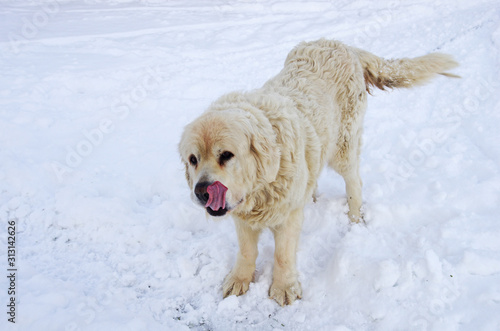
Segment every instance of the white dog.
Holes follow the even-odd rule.
[[[299,44],[289,53],[282,71],[259,89],[246,93],[234,92],[221,97],[197,119],[186,127],[178,148],[186,168],[186,177],[192,192],[192,198],[212,216],[232,215],[236,225],[239,247],[235,266],[225,279],[223,286],[223,296],[245,294],[253,278],[258,251],[257,242],[261,229],[270,228],[275,238],[273,281],[268,294],[281,305],[292,303],[303,294],[296,270],[296,253],[303,220],[303,208],[313,195],[320,172],[326,163],[345,179],[350,219],[354,222],[361,221],[362,185],[359,173],[359,161],[364,115],[367,103],[367,94],[372,86],[379,88],[409,87],[424,83],[438,74],[455,76],[444,72],[459,65],[448,55],[435,53],[411,59],[386,60],[365,51],[334,41],[321,39],[317,41]]]

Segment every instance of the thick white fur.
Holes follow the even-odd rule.
[[[185,129],[178,149],[186,166],[186,177],[191,190],[200,181],[219,181],[228,187],[226,198],[228,210],[235,220],[240,250],[234,267],[224,281],[223,295],[241,295],[247,291],[254,274],[258,238],[262,229],[269,227],[275,236],[274,279],[268,294],[282,305],[292,303],[303,295],[296,271],[296,252],[303,219],[303,208],[313,195],[321,169],[327,164],[334,169],[345,179],[350,218],[354,223],[363,219],[360,210],[362,202],[359,162],[364,115],[367,102],[367,93],[372,85],[379,88],[408,87],[424,83],[437,74],[452,75],[444,72],[458,65],[449,55],[435,53],[412,59],[385,60],[367,52],[334,41],[321,39],[317,41],[299,44],[289,54],[281,72],[259,89],[246,93],[235,92],[223,96],[213,103],[209,109]],[[224,150],[231,152],[235,156],[222,165],[219,159]],[[196,165],[190,164],[190,156],[195,156],[198,161]]]

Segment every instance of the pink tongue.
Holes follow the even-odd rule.
[[[209,194],[209,198],[205,206],[206,207],[210,207],[213,211],[217,211],[221,208],[225,209],[225,197],[227,189],[223,184],[218,181],[216,181],[211,185],[207,187],[207,193]]]

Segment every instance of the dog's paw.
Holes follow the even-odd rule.
[[[271,286],[269,290],[269,297],[275,300],[281,306],[293,304],[294,301],[302,298],[302,293],[301,284],[297,281],[293,283],[285,286],[279,285],[274,282]]]
[[[234,276],[230,273],[226,278],[224,281],[223,286],[223,298],[225,298],[231,295],[235,295],[237,296],[245,294],[248,290],[251,279],[240,279]]]
[[[363,216],[358,213],[357,214],[353,214],[349,213],[348,215],[351,222],[355,224],[359,224],[359,223],[363,224],[367,224],[366,223]]]

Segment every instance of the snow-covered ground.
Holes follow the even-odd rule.
[[[497,0],[325,1],[187,1],[147,0],[139,1],[3,0],[0,5],[0,266],[0,303],[3,308],[0,329],[15,330],[285,330],[500,330],[500,57],[500,6]],[[238,244],[230,218],[214,222],[191,202],[176,148],[183,126],[200,114],[213,100],[225,92],[257,88],[280,69],[288,51],[299,42],[323,37],[337,39],[385,57],[413,57],[436,51],[451,53],[462,65],[455,71],[462,79],[439,78],[424,87],[389,92],[375,91],[366,114],[362,168],[367,226],[348,224],[343,180],[331,170],[325,170],[319,183],[319,201],[308,205],[298,256],[298,267],[303,288],[303,299],[283,309],[266,296],[271,280],[274,243],[269,231],[261,237],[255,281],[246,295],[222,300],[221,283],[234,262]],[[8,266],[8,221],[15,225],[15,262]],[[8,322],[10,297],[15,297],[15,324]],[[14,284],[15,295],[7,294]]]

